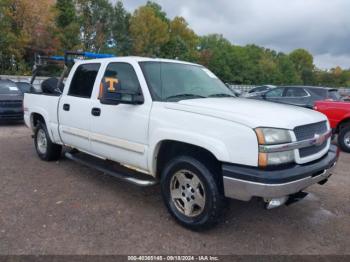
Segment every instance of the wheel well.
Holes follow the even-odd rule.
[[[338,124],[336,132],[339,133],[341,129],[349,125],[350,127],[350,117],[345,119],[344,119]]]
[[[164,140],[166,141],[161,142],[156,159],[156,176],[159,177],[163,169],[168,161],[173,158],[180,155],[184,155],[191,156],[199,160],[202,160],[205,164],[209,165],[208,167],[212,169],[215,174],[221,174],[221,164],[215,156],[208,150],[201,147],[186,143],[182,142],[169,140]]]
[[[46,124],[45,121],[44,117],[41,115],[37,113],[33,113],[31,119],[33,129],[35,129],[37,126],[39,122],[41,122],[45,124]]]

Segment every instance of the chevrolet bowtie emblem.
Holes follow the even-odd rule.
[[[325,137],[318,134],[315,134],[314,137],[314,144],[317,146],[319,146],[323,144],[325,140]]]

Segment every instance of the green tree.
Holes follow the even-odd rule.
[[[289,58],[290,57],[282,53],[280,53],[277,58],[277,61],[280,74],[280,79],[279,84],[285,85],[289,84],[290,85],[295,85],[302,84],[302,82],[301,78],[299,74],[296,70],[293,63]]]
[[[166,12],[163,11],[161,6],[157,3],[152,1],[147,1],[146,6],[147,7],[152,8],[156,16],[162,20],[164,22],[169,23],[169,18],[168,20]]]
[[[248,69],[249,65],[249,61],[248,52],[246,51],[246,47],[232,45],[230,49],[229,57],[228,57],[231,73],[230,79],[228,81],[229,83],[242,84],[250,84],[250,81],[248,80],[249,76]]]
[[[162,46],[169,41],[169,35],[168,24],[158,17],[153,8],[146,6],[136,9],[130,20],[130,28],[129,28],[133,43],[133,50],[136,55],[151,56],[159,56]]]
[[[178,58],[182,60],[194,60],[197,58],[198,54],[197,50],[197,46],[199,42],[198,37],[188,26],[188,24],[184,18],[180,17],[175,17],[169,24],[169,28],[170,34],[169,41],[163,46],[162,51],[162,56],[170,58]]]
[[[225,82],[240,84],[313,84],[325,86],[350,86],[350,70],[345,70],[339,67],[328,70],[319,70],[313,63],[313,56],[307,51],[303,49],[296,49],[288,55],[254,45],[240,46],[232,44],[220,34],[214,34],[198,37],[195,32],[191,29],[185,19],[181,17],[170,19],[158,3],[151,1],[147,1],[146,5],[140,7],[131,15],[126,11],[121,0],[118,0],[114,6],[107,0],[0,0],[0,62],[1,72],[25,72],[29,67],[34,52],[40,52],[48,54],[67,49],[83,49],[87,51],[115,53],[120,56],[133,54],[147,56],[155,56],[185,60],[202,64],[208,67]]]
[[[113,10],[111,25],[111,36],[109,45],[114,51],[117,55],[130,55],[132,51],[132,42],[131,37],[129,32],[130,20],[130,15],[125,9],[122,2],[118,1],[115,6]]]
[[[1,72],[3,73],[8,72],[16,68],[13,68],[13,60],[21,60],[24,54],[26,44],[28,43],[28,39],[23,33],[20,27],[16,23],[14,14],[16,7],[12,0],[2,0],[0,3],[0,52]]]
[[[62,50],[75,50],[81,48],[80,41],[80,27],[78,22],[78,18],[76,14],[75,4],[73,0],[57,0],[55,5],[56,13],[56,23],[58,31],[58,37],[61,43]]]
[[[261,58],[259,59],[258,64],[259,73],[258,78],[259,76],[259,82],[266,84],[270,84],[270,83],[274,84],[278,84],[281,82],[280,73],[278,66],[276,57],[276,53],[274,51],[266,50],[262,50]]]
[[[29,60],[33,58],[33,53],[39,51],[47,53],[55,51],[58,42],[53,33],[55,31],[54,14],[52,11],[53,1],[41,0],[34,1],[26,0],[0,0],[0,33],[1,37],[0,40],[2,67],[5,70],[18,70],[23,71],[27,70],[27,65],[25,65],[25,59]]]
[[[309,52],[304,49],[297,49],[295,50],[289,54],[289,56],[295,67],[297,71],[300,75],[302,80],[305,85],[312,84],[313,84],[314,80],[313,75],[315,67],[313,63],[313,57]]]
[[[96,52],[102,51],[108,48],[108,41],[111,37],[111,22],[113,11],[113,7],[108,0],[77,0],[78,4],[78,14],[80,26],[82,44],[85,50]]]
[[[210,35],[204,36],[200,38],[199,48],[200,52],[198,62],[206,66],[225,82],[232,82],[232,65],[231,48],[232,46],[230,42],[221,35],[217,34],[212,34]]]

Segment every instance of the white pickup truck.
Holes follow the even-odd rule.
[[[156,59],[136,57],[120,57],[79,61],[75,63],[68,76],[62,94],[58,95],[41,93],[24,94],[25,124],[33,130],[36,150],[40,158],[47,161],[56,160],[61,156],[62,145],[72,149],[66,153],[67,157],[132,183],[145,186],[160,182],[162,195],[169,211],[181,224],[192,229],[201,229],[215,224],[224,208],[225,198],[231,198],[247,201],[253,198],[263,199],[268,209],[301,199],[307,193],[301,192],[312,184],[324,184],[330,176],[339,155],[337,147],[331,144],[331,130],[327,119],[323,114],[307,109],[261,101],[235,98],[229,90],[211,71],[200,65],[174,60]]]

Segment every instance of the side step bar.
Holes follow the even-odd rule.
[[[72,150],[72,152],[66,152],[65,154],[66,158],[70,159],[80,164],[85,165],[91,168],[93,168],[104,173],[135,185],[145,187],[154,185],[158,183],[154,178],[150,178],[150,176],[138,172],[127,168],[111,161],[99,159],[95,157],[89,155],[78,151]]]

